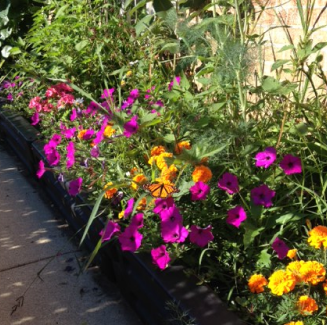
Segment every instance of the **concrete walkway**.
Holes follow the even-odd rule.
[[[112,325],[137,325],[141,324],[134,312],[124,302],[117,288],[102,275],[96,267],[81,275],[79,265],[88,253],[79,250],[76,240],[70,240],[73,234],[66,224],[60,222],[58,212],[51,209],[45,199],[40,198],[40,191],[34,182],[25,177],[19,162],[16,157],[6,151],[0,142],[0,325],[17,325],[21,324],[46,325]]]

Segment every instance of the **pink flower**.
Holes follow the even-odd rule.
[[[98,147],[96,146],[94,146],[90,151],[90,155],[95,158],[99,157],[100,153],[100,151]]]
[[[114,234],[120,231],[120,226],[116,223],[112,221],[109,221],[105,229],[106,230],[100,230],[102,231],[98,234],[102,237],[102,242],[109,241]]]
[[[163,199],[164,198],[159,198],[155,200],[155,207],[153,210],[154,213],[159,214],[164,211],[174,206],[174,199],[171,197],[170,197]]]
[[[139,90],[137,89],[133,89],[130,93],[130,95],[129,96],[134,99],[137,99],[139,96]]]
[[[72,110],[72,114],[70,116],[70,121],[74,121],[77,117],[77,112],[75,108],[73,109]]]
[[[212,230],[212,226],[210,225],[205,228],[201,228],[195,225],[192,225],[190,228],[191,232],[190,233],[190,242],[195,244],[201,247],[205,247],[209,242],[213,240],[214,237],[211,231]]]
[[[302,171],[301,161],[300,158],[293,156],[290,154],[286,154],[283,159],[280,163],[280,166],[283,170],[286,175],[289,175],[297,173],[301,173]]]
[[[68,85],[64,83],[59,83],[52,87],[59,93],[62,93],[73,92],[73,89]]]
[[[272,199],[275,195],[275,191],[271,190],[267,185],[264,184],[260,186],[251,190],[251,198],[254,204],[257,205],[262,205],[267,208],[271,206],[272,206]]]
[[[43,160],[39,161],[39,168],[36,174],[38,178],[41,178],[45,172],[46,171],[45,166],[43,161],[41,161]]]
[[[58,94],[57,90],[55,88],[49,87],[51,88],[48,88],[45,94],[45,95],[47,98],[51,98],[57,96]]]
[[[69,94],[64,94],[59,100],[57,104],[58,109],[59,108],[62,108],[66,106],[64,105],[71,105],[73,104],[75,99],[73,95]]]
[[[132,198],[127,201],[127,206],[124,212],[124,217],[125,219],[128,218],[131,213],[132,213],[134,204],[134,198]]]
[[[228,173],[224,173],[221,178],[218,182],[218,187],[224,190],[229,194],[233,194],[238,192],[239,190],[238,180],[236,176],[232,174],[227,172]]]
[[[81,188],[83,180],[80,176],[79,178],[78,178],[74,180],[70,181],[69,185],[68,192],[70,195],[75,196],[81,191]]]
[[[67,160],[66,165],[67,169],[71,168],[75,163],[75,151],[74,144],[71,140],[67,146]]]
[[[160,214],[161,222],[162,226],[164,226],[170,224],[170,225],[173,224],[173,225],[177,224],[181,224],[183,221],[182,215],[180,213],[178,208],[175,205],[171,207],[162,211]]]
[[[131,218],[130,226],[133,226],[137,228],[142,228],[143,226],[143,214],[141,213],[136,214],[132,219]]]
[[[46,153],[46,157],[48,161],[50,166],[55,166],[59,164],[60,160],[60,155],[58,151],[54,148],[51,148],[53,149],[49,151],[47,155]]]
[[[141,246],[142,238],[143,240],[143,236],[142,234],[138,232],[138,228],[132,226],[128,226],[123,233],[119,235],[119,241],[121,245],[121,249],[124,251],[129,251],[134,252]]]
[[[35,97],[30,100],[29,107],[29,108],[33,109],[31,108],[37,108],[35,107],[41,108],[42,106],[40,104],[41,98],[37,96],[38,97]],[[38,112],[41,109],[37,109]]]
[[[171,91],[174,85],[178,85],[180,84],[180,80],[181,80],[180,76],[176,76],[169,84],[168,86],[168,90]]]
[[[200,181],[198,182],[190,188],[191,195],[191,199],[194,201],[201,200],[205,200],[207,196],[210,191],[210,187],[206,184]]]
[[[110,88],[112,89],[104,89],[102,95],[101,93],[101,97],[102,99],[107,98],[111,98],[111,99],[113,98],[113,94],[115,90],[115,88]]]
[[[280,239],[277,237],[274,241],[272,245],[273,250],[277,253],[279,259],[284,259],[286,257],[289,250],[289,248],[284,241]]]
[[[276,159],[276,149],[273,147],[268,147],[262,152],[257,153],[255,157],[256,163],[256,167],[262,167],[267,168],[272,164],[273,164]]]
[[[236,206],[235,208],[231,209],[227,212],[228,214],[228,216],[226,220],[227,223],[236,227],[237,228],[239,228],[242,222],[246,220],[247,218],[247,216],[245,211],[242,206]]]
[[[12,93],[9,93],[7,96],[7,100],[12,101],[13,101],[13,97]]]
[[[136,115],[132,117],[130,121],[126,122],[124,125],[124,136],[128,138],[132,136],[132,135],[136,133],[139,127],[137,123],[137,121],[138,117]]]
[[[58,134],[54,134],[51,139],[50,142],[56,144],[54,145],[55,147],[58,146],[61,142],[61,136]]]
[[[89,140],[93,137],[94,133],[95,132],[91,129],[88,129],[83,136],[83,140]]]
[[[177,242],[180,243],[184,242],[188,235],[188,231],[182,224],[176,223],[162,223],[161,230],[161,236],[162,238],[165,243],[173,243]]]
[[[88,115],[90,114],[92,116],[99,110],[100,106],[96,103],[92,101],[91,101],[89,105],[86,110],[83,111],[84,114]]]
[[[37,125],[40,121],[38,112],[36,112],[32,115],[31,120],[32,121],[31,125]]]
[[[152,249],[151,252],[151,253],[153,264],[157,265],[161,270],[164,270],[167,266],[171,259],[170,258],[169,254],[166,249],[166,245],[162,245],[157,248]]]

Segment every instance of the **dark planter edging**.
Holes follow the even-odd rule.
[[[154,325],[176,325],[185,323],[203,325],[245,325],[233,312],[227,310],[227,306],[207,287],[203,285],[196,285],[197,279],[184,275],[183,266],[174,265],[163,271],[155,269],[148,254],[135,254],[121,251],[116,239],[100,249],[97,262],[101,264],[102,268],[108,277],[116,282],[126,300],[130,303],[145,324]],[[43,143],[38,140],[38,132],[22,117],[0,108],[0,134],[23,162],[27,169],[34,177],[40,160],[47,162],[43,150]],[[91,213],[91,207],[87,205],[83,197],[79,195],[75,198],[71,197],[62,185],[51,172],[46,172],[39,182],[54,203],[75,231],[81,230],[81,235]],[[93,250],[100,237],[98,232],[105,226],[99,217],[93,222],[85,242],[88,249]]]

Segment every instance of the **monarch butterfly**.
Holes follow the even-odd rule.
[[[159,198],[165,198],[170,197],[173,193],[177,193],[180,191],[175,186],[169,185],[162,183],[156,183],[152,184],[144,184],[143,187],[145,190],[149,191],[152,196],[152,197]]]

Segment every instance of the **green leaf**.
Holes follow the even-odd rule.
[[[269,250],[265,249],[260,252],[259,258],[257,262],[258,266],[263,267],[267,267],[268,269],[271,265],[271,254],[267,253],[267,251]]]
[[[147,15],[138,22],[135,27],[135,31],[137,36],[139,36],[143,31],[149,27],[150,23],[153,18],[153,15]]]
[[[166,143],[171,143],[175,142],[175,138],[173,134],[168,134],[163,137],[165,138],[163,138]]]
[[[65,10],[69,7],[69,4],[67,4],[65,5],[60,8],[59,9],[56,14],[55,17],[56,20],[58,17],[64,16],[65,12],[64,14]]]
[[[291,61],[292,60],[278,60],[275,62],[274,63],[271,68],[271,71],[273,71],[277,69],[287,63]]]
[[[276,223],[279,224],[285,225],[286,223],[291,222],[298,221],[306,217],[304,215],[300,213],[295,213],[295,212],[293,213],[288,213],[284,215],[283,215],[276,219]]]
[[[243,239],[243,243],[245,248],[248,248],[253,242],[256,236],[258,236],[263,229],[264,231],[264,227],[258,228],[252,225],[248,225],[245,227],[245,231]]]
[[[177,41],[173,43],[172,42],[170,43],[166,43],[161,49],[161,51],[168,51],[173,54],[175,54],[179,52],[179,42]]]
[[[22,53],[20,49],[21,48],[15,47],[14,47],[10,50],[10,54],[13,55],[19,54]]]
[[[286,45],[282,47],[278,52],[282,52],[288,50],[296,48],[293,46],[295,45]]]
[[[297,86],[294,82],[294,84],[287,81],[285,81],[281,83],[279,81],[272,77],[266,77],[263,79],[262,86],[263,90],[269,93],[277,95],[286,95],[292,92]]]
[[[81,51],[85,46],[89,44],[89,41],[88,40],[84,40],[80,42],[75,45],[75,49],[78,51]]]
[[[313,47],[312,52],[314,53],[318,51],[327,46],[327,42],[320,42],[318,43]]]
[[[166,11],[173,7],[173,5],[170,0],[154,0],[153,3],[154,10],[157,12]]]

